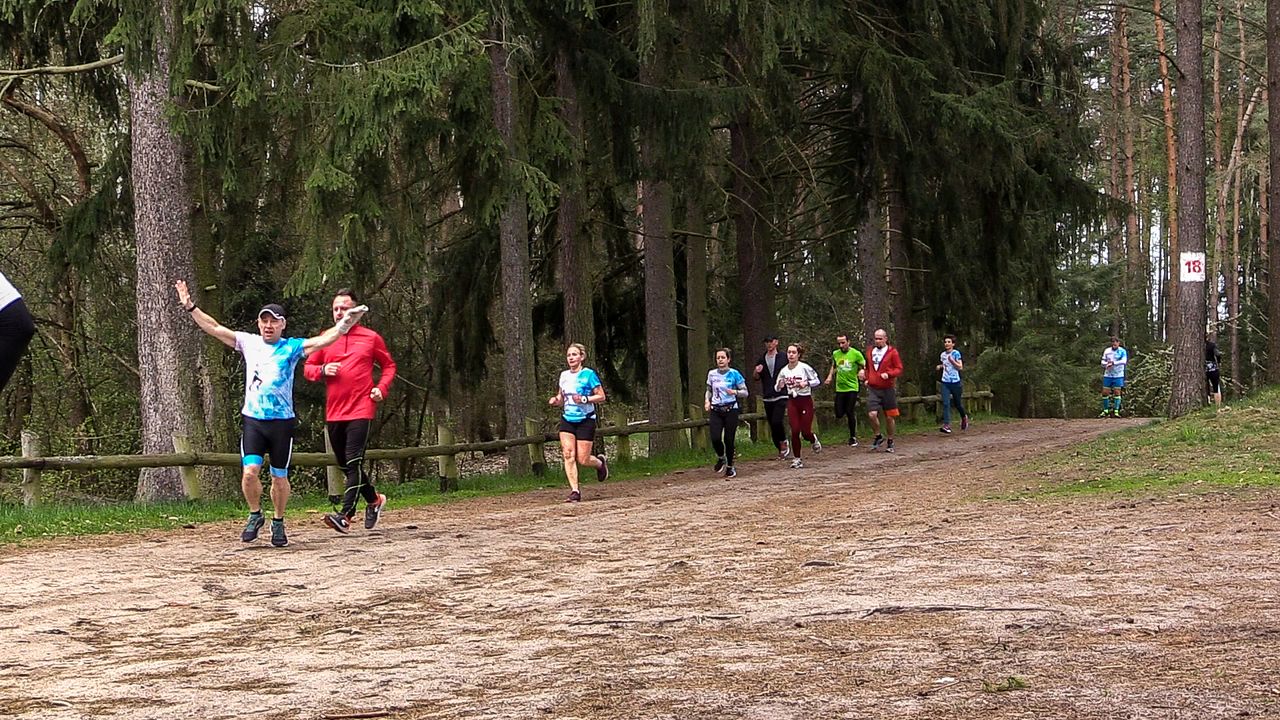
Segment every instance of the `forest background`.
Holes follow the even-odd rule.
[[[1177,415],[1203,400],[1200,333],[1218,338],[1229,398],[1278,378],[1280,350],[1268,337],[1269,318],[1280,316],[1268,235],[1277,92],[1268,92],[1267,37],[1280,37],[1280,0],[1120,4],[1095,0],[691,1],[388,0],[0,0],[0,268],[24,293],[40,332],[0,402],[0,454],[16,454],[22,429],[40,432],[46,455],[169,452],[175,433],[222,452],[236,447],[243,380],[240,356],[203,337],[176,302],[172,281],[190,277],[199,306],[231,328],[250,330],[263,303],[283,302],[291,335],[313,335],[331,323],[327,304],[336,288],[352,287],[373,310],[366,323],[385,336],[400,370],[373,429],[379,447],[429,444],[438,422],[454,426],[461,441],[523,435],[526,418],[551,428],[548,405],[568,342],[583,342],[611,397],[606,414],[663,421],[698,414],[712,347],[729,346],[748,375],[767,332],[810,345],[810,361],[824,375],[837,332],[862,347],[883,326],[906,361],[905,392],[932,391],[942,334],[958,334],[969,381],[991,385],[1003,410],[1023,416],[1096,414],[1100,352],[1117,333],[1132,353],[1130,412]],[[59,477],[64,496],[157,499],[182,495],[176,468]],[[322,448],[323,387],[298,378],[299,448]],[[1179,250],[1207,250],[1208,283],[1178,283]],[[652,452],[677,446],[677,433],[652,434]],[[518,447],[507,456],[513,471],[528,470],[529,454]],[[233,493],[234,478],[211,472],[214,492]],[[401,474],[428,473],[406,462]]]

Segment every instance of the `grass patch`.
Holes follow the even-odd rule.
[[[1280,451],[1280,390],[1272,389],[1220,411],[1208,408],[1172,421],[1157,421],[1149,425],[1113,433],[1027,463],[1021,469],[1032,488],[1015,496],[1020,498],[1088,494],[1135,494],[1166,491],[1175,488],[1184,491],[1205,491],[1227,488],[1280,486],[1280,475],[1275,470]]]
[[[145,504],[126,502],[110,504],[52,503],[32,508],[0,503],[0,545],[48,538],[134,532],[157,529],[176,529],[201,523],[242,520],[247,512],[242,499],[224,499]],[[438,479],[433,477],[400,484],[380,484],[380,489],[388,494],[390,510],[550,488],[568,489],[560,466],[550,466],[544,476],[516,476],[503,473],[469,475],[460,479],[457,492],[440,493]],[[712,451],[685,449],[653,457],[639,457],[629,462],[610,461],[610,482],[633,480],[697,468],[709,469],[715,459]],[[290,500],[286,518],[295,523],[319,513],[334,510],[324,494],[295,494]],[[761,442],[752,443],[746,427],[742,427],[737,437],[737,453],[740,461],[765,459],[776,452],[766,435]],[[818,430],[822,443],[837,446],[848,440],[844,422],[835,423],[826,418]],[[898,433],[901,437],[937,431],[931,419],[914,423],[899,422]],[[869,442],[870,430],[864,415],[859,416],[860,441]],[[589,491],[595,484],[593,471],[585,469],[582,485]],[[990,424],[1003,420],[992,416],[975,417],[975,423]],[[638,449],[647,439],[646,435],[635,435],[631,441]],[[264,501],[264,510],[269,512],[269,501]]]

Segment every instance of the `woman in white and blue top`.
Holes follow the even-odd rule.
[[[714,471],[718,473],[723,470],[726,478],[737,477],[734,463],[736,431],[739,423],[740,408],[739,399],[749,396],[744,376],[737,370],[730,367],[731,352],[727,347],[716,350],[715,358],[716,366],[708,372],[704,406],[707,411],[712,445],[717,455]]]
[[[596,425],[595,405],[605,401],[606,396],[598,375],[592,369],[584,367],[586,352],[584,345],[573,343],[566,350],[567,369],[560,374],[557,393],[548,400],[550,405],[563,407],[562,419],[559,425],[559,436],[565,473],[571,489],[566,502],[579,502],[581,498],[578,479],[578,464],[595,468],[598,480],[602,482],[608,478],[609,470],[603,454],[592,454]]]

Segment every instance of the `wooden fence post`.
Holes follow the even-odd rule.
[[[617,456],[618,460],[624,463],[629,463],[632,459],[632,450],[630,434],[621,434],[617,436]],[[630,424],[628,418],[623,417],[621,424],[624,429]]]
[[[456,455],[443,455],[438,458],[438,472],[441,492],[457,491],[459,475]],[[439,445],[452,445],[454,441],[453,431],[449,425],[446,417],[437,423],[437,439]]]
[[[41,470],[37,468],[25,468],[23,472],[23,478],[21,486],[24,506],[29,507],[37,505],[41,502]],[[21,449],[23,458],[37,458],[41,456],[40,437],[35,432],[24,430],[21,433]]]
[[[188,499],[198,499],[201,493],[200,489],[198,468],[194,465],[180,466],[179,470],[183,487],[184,493]],[[193,453],[192,445],[188,436],[175,433],[171,439],[175,453]]]
[[[328,498],[331,504],[337,505],[341,502],[345,492],[345,477],[342,469],[331,464],[326,466],[326,481]],[[328,456],[333,457],[333,449],[327,428],[323,431],[325,452]]]
[[[539,442],[528,446],[531,466],[534,475],[540,477],[546,474],[546,464],[543,443]],[[540,430],[538,422],[531,418],[524,419],[524,428],[526,436],[533,436],[539,434]]]
[[[762,417],[756,421],[755,434],[757,438],[769,438],[768,442],[772,443],[772,436],[767,417],[768,415],[762,398],[756,396],[755,401],[756,412],[761,413]]]
[[[692,447],[697,450],[705,450],[709,448],[709,428],[706,426],[700,426],[695,428],[690,428],[690,434]],[[705,411],[701,405],[693,403],[689,403],[688,410],[690,419],[706,419]]]

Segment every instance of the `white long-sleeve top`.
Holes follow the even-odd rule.
[[[821,384],[821,380],[815,370],[805,362],[799,362],[794,366],[784,366],[779,372],[774,389],[786,391],[790,397],[801,397],[810,396],[813,388]]]

